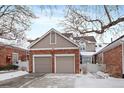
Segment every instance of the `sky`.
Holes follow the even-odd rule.
[[[38,18],[37,18],[33,20],[32,19],[31,31],[26,32],[27,37],[31,39],[34,39],[41,36],[42,35],[52,28],[56,28],[55,29],[60,31],[63,32],[62,29],[63,28],[59,25],[60,21],[64,18],[63,6],[57,7],[57,9],[53,8],[52,12],[53,10],[53,16],[51,13],[49,9],[45,9],[44,11],[40,11],[42,10],[37,6],[33,6],[33,10],[36,15]]]
[[[57,8],[53,8],[52,10],[53,16],[51,13],[49,7],[45,6],[46,7],[45,10],[43,5],[42,7],[42,11],[40,7],[39,9],[39,6],[34,6],[33,5],[32,10],[38,18],[37,19],[33,19],[32,21],[31,30],[27,32],[26,33],[28,39],[37,39],[35,38],[40,37],[44,34],[49,30],[52,28],[54,28],[59,31],[61,32],[65,32],[61,29],[63,28],[59,25],[60,21],[64,19],[64,15],[65,15],[63,11],[64,11],[65,8],[63,7],[65,6],[59,5],[58,4]],[[96,10],[93,6],[94,9],[91,11],[83,11],[88,13],[87,14],[93,15],[92,16],[92,17],[96,16],[96,13],[98,17],[102,12],[103,14],[103,12],[99,10],[97,12]],[[107,34],[103,36],[104,41],[105,43],[109,43],[111,42],[111,38],[114,38],[112,37],[111,37],[111,33],[105,33]],[[124,33],[121,33],[117,36],[115,37],[117,38],[123,34]],[[121,9],[120,13],[123,13],[124,11],[124,10],[122,11]],[[97,39],[96,37],[97,41],[100,41]],[[79,7],[78,5],[77,7]],[[115,14],[114,16],[116,16]],[[90,6],[89,7],[90,9]]]

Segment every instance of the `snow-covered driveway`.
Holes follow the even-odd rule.
[[[14,71],[16,72],[12,72],[8,73],[10,72],[6,73],[0,74],[0,81],[10,79],[21,76],[28,74],[28,72],[24,71]]]
[[[77,74],[78,75],[74,74],[48,74],[41,78],[39,78],[27,84],[26,86],[26,84],[22,87],[27,87],[42,88],[90,88],[88,87],[93,88],[114,88],[112,87],[119,88],[117,87],[122,88],[124,88],[124,79],[112,78],[110,77],[102,79],[104,78],[101,78],[101,79],[92,74],[89,73],[85,75]]]
[[[124,88],[124,79],[111,78],[105,79],[97,79],[87,78],[79,77],[81,78],[77,78],[75,83],[75,87],[80,88]]]

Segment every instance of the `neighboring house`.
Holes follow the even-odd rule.
[[[63,33],[61,34],[68,38],[72,40],[73,40],[73,33]]]
[[[94,37],[95,36],[82,36],[80,37],[73,37],[73,39],[76,43],[80,45],[80,50],[84,52],[95,52],[96,41]]]
[[[29,47],[30,56],[29,60],[29,71],[31,72],[35,72],[52,73],[80,73],[80,67],[79,69],[80,63],[80,55],[79,46],[70,39],[65,36],[61,33],[52,28],[47,33],[42,36],[37,40],[32,43]]]
[[[18,65],[19,63],[19,61],[26,61],[27,59],[27,51],[24,49],[20,48],[5,44],[1,43],[0,44],[0,68],[2,66],[6,66],[10,64]]]
[[[94,63],[105,64],[106,64],[106,72],[110,73],[109,74],[117,77],[118,76],[122,77],[123,76],[124,78],[124,35],[120,37],[111,43],[109,44],[104,48],[98,52],[94,55],[95,61]]]
[[[80,47],[81,60],[81,64],[88,63],[92,63],[92,57],[96,50],[95,51],[96,47],[96,41],[94,37],[92,36],[82,36],[80,37],[73,37],[73,39]]]

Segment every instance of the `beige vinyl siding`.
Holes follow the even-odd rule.
[[[72,47],[78,47],[76,45],[70,42],[61,36],[56,33],[56,44],[50,44],[50,34],[49,34],[38,42],[33,46],[30,48],[59,48]]]
[[[53,31],[51,31],[50,34],[50,44],[55,44],[56,42],[56,33]]]
[[[84,51],[91,52],[95,52],[95,43],[86,43],[86,50]]]

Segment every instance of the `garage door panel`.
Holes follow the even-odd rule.
[[[47,73],[51,73],[52,71],[52,58],[50,57],[36,57],[34,58],[35,66],[35,72],[40,72]]]
[[[74,56],[57,56],[56,59],[56,73],[74,73]]]

